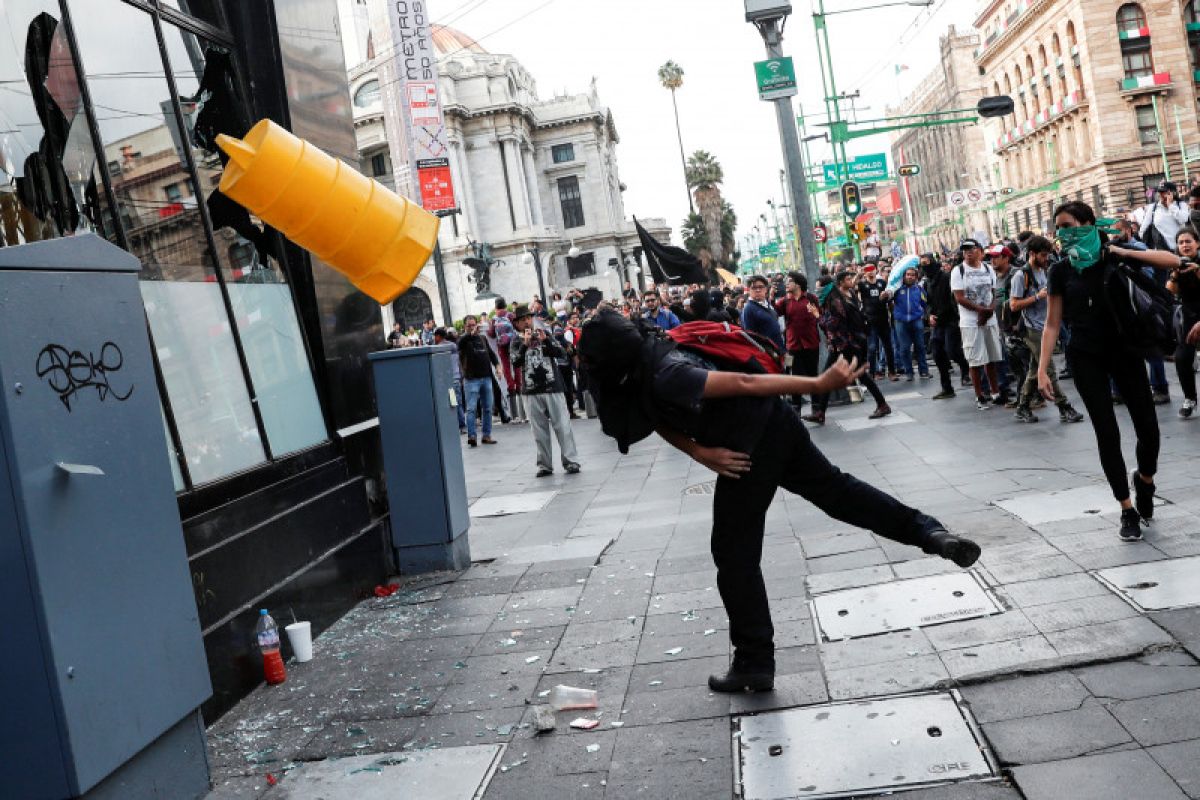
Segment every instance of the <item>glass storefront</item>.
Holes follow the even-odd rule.
[[[251,124],[230,46],[210,30],[222,24],[216,1],[159,0],[164,15],[148,3],[98,0],[0,0],[0,17],[10,33],[0,44],[0,233],[5,246],[93,230],[142,260],[141,287],[162,385],[177,490],[185,491],[326,441],[328,437],[295,307],[279,258],[279,238],[216,191],[223,164],[213,141],[219,132],[242,136]]]

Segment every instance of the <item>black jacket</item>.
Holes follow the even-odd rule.
[[[958,305],[950,288],[950,272],[940,271],[929,288],[929,313],[937,318],[937,326],[957,325],[959,320]]]

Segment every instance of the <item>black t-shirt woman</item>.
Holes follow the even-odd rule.
[[[1171,274],[1167,286],[1181,301],[1182,331],[1184,335],[1178,343],[1175,354],[1175,363],[1177,374],[1185,399],[1179,410],[1179,415],[1184,418],[1192,417],[1197,405],[1195,369],[1196,344],[1185,335],[1193,328],[1200,330],[1200,260],[1200,234],[1191,225],[1180,229],[1176,236],[1177,251],[1181,260],[1179,265]]]
[[[1042,337],[1038,374],[1039,390],[1052,401],[1054,391],[1046,368],[1058,340],[1060,324],[1065,320],[1072,333],[1065,352],[1077,389],[1087,409],[1096,436],[1101,465],[1114,496],[1122,508],[1120,536],[1125,541],[1141,540],[1140,523],[1153,515],[1154,478],[1160,446],[1160,434],[1143,357],[1119,338],[1106,286],[1107,268],[1124,260],[1168,270],[1178,266],[1179,258],[1168,251],[1135,251],[1109,244],[1090,206],[1078,201],[1059,205],[1054,214],[1063,258],[1051,269],[1046,323]],[[1121,449],[1120,433],[1111,398],[1110,378],[1124,400],[1137,436],[1136,456],[1138,468],[1130,477],[1136,495],[1132,502]]]
[[[861,307],[855,298],[856,276],[851,272],[843,269],[831,282],[819,283],[818,295],[822,313],[818,324],[825,333],[828,347],[826,370],[841,358],[848,361],[856,359],[860,362],[867,362],[868,323]],[[868,370],[858,379],[871,394],[877,405],[868,418],[877,419],[892,413],[890,408]],[[806,421],[820,425],[824,424],[829,395],[825,393],[813,397],[813,411],[801,418]]]

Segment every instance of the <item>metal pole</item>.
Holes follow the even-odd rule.
[[[442,309],[444,325],[453,325],[453,320],[449,300],[442,254],[440,240],[435,240],[433,255],[436,279],[438,283],[440,303]]]
[[[831,126],[831,131],[837,131],[842,120],[835,79],[823,0],[818,0],[818,11],[813,16],[821,65],[822,78],[828,116]],[[836,135],[831,137],[833,141],[833,150],[839,183],[849,179],[848,161],[844,141],[839,141]],[[858,243],[849,236],[850,226],[854,220],[847,220],[846,225],[846,237],[849,241],[856,261],[862,259]]]
[[[804,164],[801,154],[794,110],[790,96],[774,100],[783,151],[786,173],[793,199],[792,207],[794,222],[799,237],[804,270],[810,286],[815,286],[819,271],[814,238],[809,196],[807,190]],[[769,58],[782,58],[782,18],[759,24]]]
[[[1179,113],[1179,109],[1178,105],[1173,105],[1173,109],[1178,140],[1180,147],[1180,153],[1185,185],[1190,183],[1190,175],[1189,175],[1187,154],[1183,136]]]
[[[1171,177],[1169,164],[1166,153],[1165,138],[1161,122],[1157,94],[1151,95],[1153,111],[1155,116],[1156,131],[1159,144],[1160,154],[1162,159],[1164,172],[1164,179],[1169,181]]]

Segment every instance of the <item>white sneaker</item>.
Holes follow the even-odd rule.
[[[1180,417],[1185,418],[1191,417],[1197,405],[1197,400],[1185,399],[1178,412]]]

